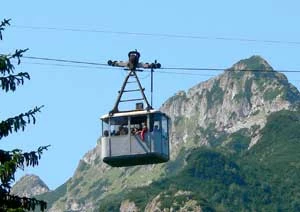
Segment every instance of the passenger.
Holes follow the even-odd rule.
[[[145,139],[145,135],[148,131],[148,129],[146,123],[143,123],[142,126],[143,126],[141,131],[140,132],[141,139],[144,141]]]
[[[127,127],[121,126],[120,125],[119,132],[120,130],[120,135],[124,135],[128,134],[128,130]]]
[[[154,128],[155,129],[152,131],[157,132],[159,131],[158,125],[155,125]]]
[[[117,136],[122,135],[121,132],[122,134],[123,128],[122,126],[119,126],[118,131],[116,133]]]
[[[103,134],[106,138],[107,136],[108,138],[109,134],[108,130],[104,130]]]
[[[141,131],[142,129],[142,125],[140,124],[138,124],[138,131]]]
[[[137,128],[133,127],[132,129],[131,127],[131,135],[135,135],[137,131]]]
[[[128,127],[124,127],[124,132],[126,136],[128,133]]]
[[[139,125],[138,127],[134,126],[131,130],[131,134],[133,135],[137,135],[141,132],[142,128],[140,124]]]
[[[111,136],[115,136],[116,134],[115,130],[112,130],[111,132]]]
[[[131,135],[136,135],[137,131],[137,128],[132,128],[131,131]]]

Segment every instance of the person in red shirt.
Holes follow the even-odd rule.
[[[143,126],[140,134],[142,140],[144,141],[145,139],[145,135],[148,131],[147,125],[144,123],[141,125]]]

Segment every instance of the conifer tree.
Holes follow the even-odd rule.
[[[36,151],[24,152],[20,149],[16,149],[9,151],[0,148],[0,211],[25,211],[39,209],[44,212],[46,206],[46,202],[37,199],[17,196],[10,193],[11,186],[15,179],[15,172],[19,169],[23,169],[29,166],[36,167],[44,150],[47,150],[48,146],[41,146]],[[15,73],[14,61],[19,65],[21,61],[21,58],[28,49],[23,50],[15,50],[15,52],[11,54],[0,54],[0,92],[4,92],[15,91],[19,85],[23,84],[25,80],[30,80],[30,76],[28,73],[24,72]],[[41,110],[42,106],[40,107],[36,107],[24,113],[22,113],[14,117],[6,118],[8,119],[0,121],[0,140],[8,136],[12,133],[20,131],[24,131],[28,124],[35,124],[36,120],[35,115]],[[3,37],[2,36],[5,28],[10,25],[10,20],[3,19],[0,24],[0,41],[2,42]],[[6,111],[0,111],[3,113]]]

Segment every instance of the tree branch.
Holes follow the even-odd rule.
[[[5,151],[0,149],[0,172],[1,188],[8,191],[9,193],[11,182],[15,180],[14,175],[16,171],[18,168],[24,170],[24,167],[33,166],[31,167],[37,166],[42,155],[44,150],[49,150],[47,149],[51,146],[50,145],[46,146],[39,147],[37,151],[28,152],[22,153],[22,150],[18,149],[17,149],[10,151]]]
[[[8,55],[0,55],[0,73],[4,75],[7,73],[8,74],[9,74],[13,73],[14,69],[14,67],[10,61],[10,60]]]
[[[9,59],[16,58],[17,58],[18,62],[18,66],[19,65],[21,61],[20,60],[21,57],[23,57],[23,53],[24,53],[29,50],[28,48],[26,49],[19,49],[15,50],[15,53],[9,56]]]
[[[26,49],[19,49],[15,50],[15,51],[12,55],[8,55],[0,54],[0,70],[1,74],[5,75],[5,73],[9,74],[13,73],[15,68],[12,64],[10,60],[13,59],[17,59],[18,62],[16,63],[19,65],[21,61],[21,59],[20,59],[23,55],[23,53],[29,50],[28,48]]]
[[[15,75],[11,75],[4,77],[0,77],[0,85],[3,91],[8,92],[9,90],[14,91],[16,90],[16,87],[20,84],[24,85],[24,80],[25,78],[30,80],[30,77],[28,73],[26,72],[21,72]]]
[[[12,118],[10,118],[4,121],[0,122],[0,140],[4,137],[8,136],[10,133],[19,131],[21,128],[23,132],[24,130],[26,125],[31,123],[35,124],[36,120],[34,115],[38,112],[40,112],[40,111],[43,106],[39,106],[41,107],[36,107],[32,110],[30,110],[24,114],[22,113],[19,115]]]
[[[18,211],[26,211],[24,210],[33,211],[36,209],[36,206],[39,206],[41,211],[44,211],[47,207],[47,203],[43,201],[35,199],[35,198],[20,197],[13,195],[11,195],[4,190],[3,191],[0,187],[0,211],[6,211],[9,209],[15,209]]]
[[[11,24],[9,23],[11,19],[3,19],[5,20],[1,21],[0,26],[0,40],[2,40],[2,31],[4,31],[5,27],[6,26]]]

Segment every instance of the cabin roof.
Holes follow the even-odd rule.
[[[154,113],[158,113],[165,114],[161,112],[162,111],[152,109],[148,111],[146,110],[137,110],[133,111],[123,112],[114,113],[114,114],[110,116],[109,114],[106,114],[102,116],[101,117],[102,120],[110,117],[116,117],[129,116],[144,115]]]

